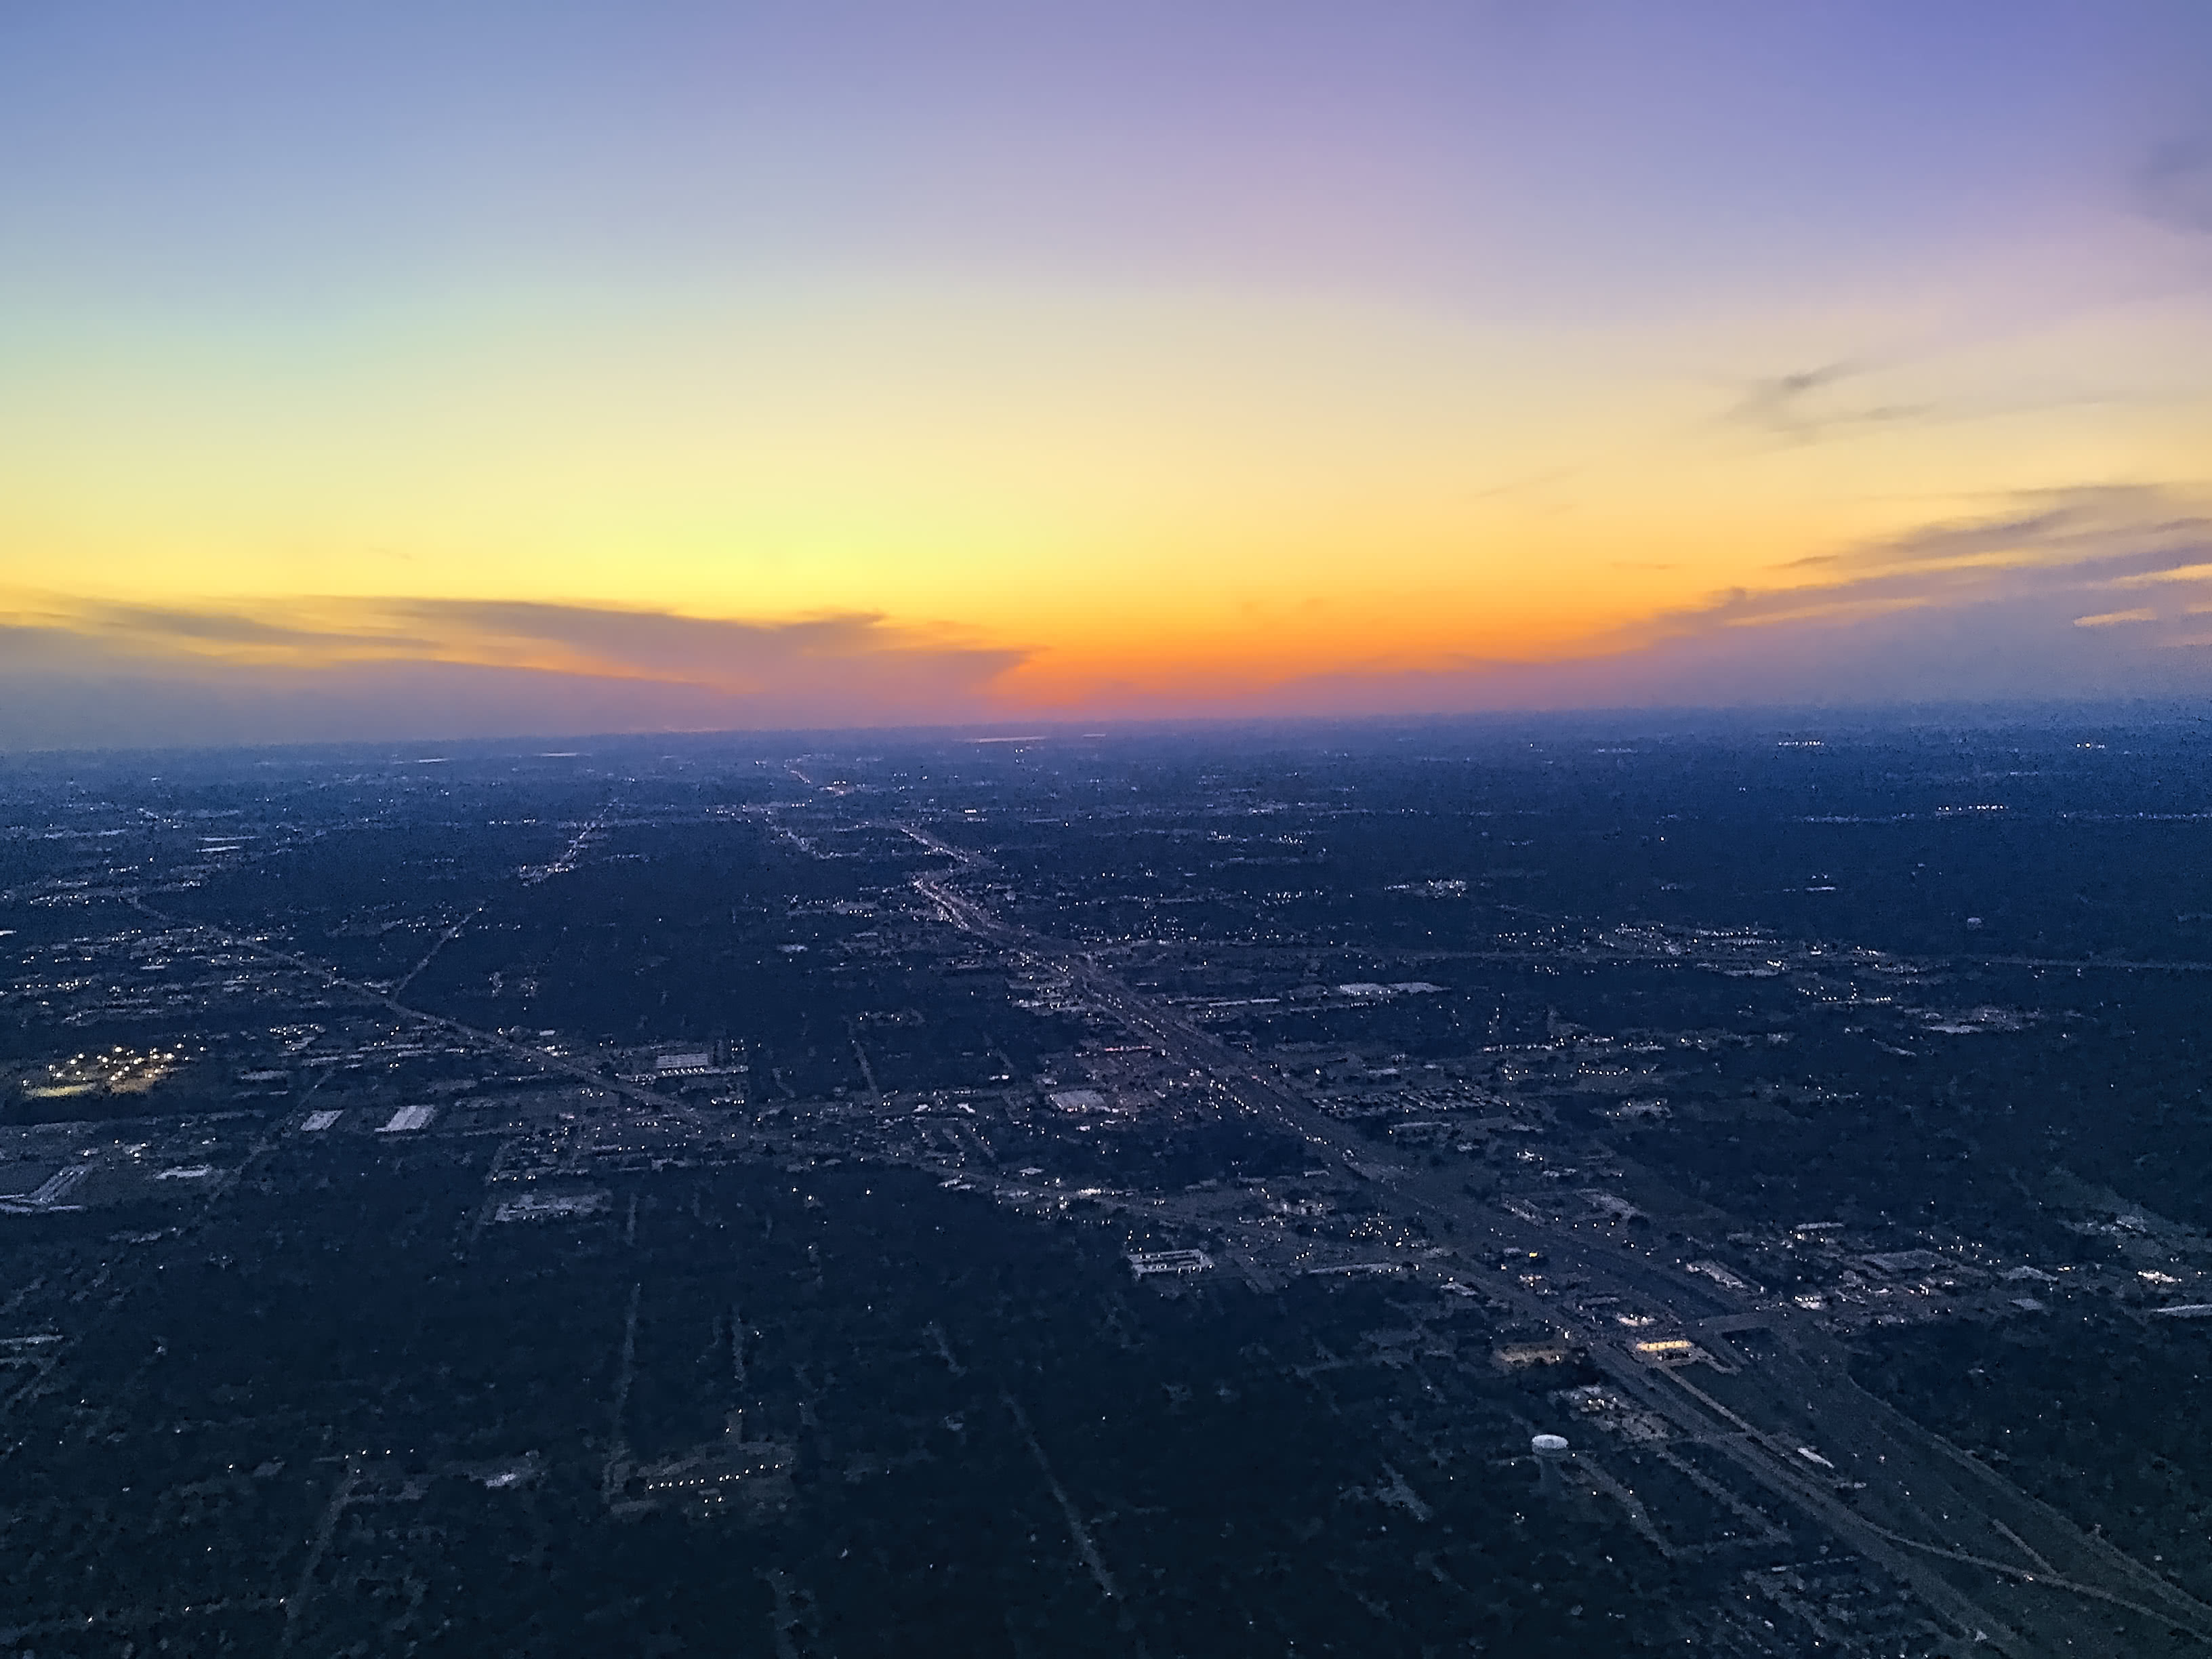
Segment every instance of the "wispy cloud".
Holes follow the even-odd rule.
[[[1933,523],[1891,538],[1778,567],[1774,586],[1729,590],[1624,629],[1569,660],[1529,663],[1475,660],[1418,672],[1333,672],[1214,699],[1214,713],[1381,713],[1617,705],[1839,704],[2181,694],[2211,692],[2212,523],[2186,491],[2145,486],[2096,487],[2040,493],[1993,502],[1984,515]],[[1131,690],[1107,696],[1127,713],[1170,713],[1169,701]]]
[[[925,723],[991,715],[991,682],[1022,659],[1022,653],[980,646],[948,629],[901,628],[876,615],[849,613],[784,621],[720,619],[586,606],[416,599],[303,600],[250,611],[148,606],[46,595],[18,595],[0,608],[0,746],[274,740],[331,736],[459,736],[556,731]]]
[[[1731,422],[1752,427],[1795,443],[1811,443],[1853,428],[1883,424],[1926,414],[1925,406],[1854,404],[1832,396],[1835,389],[1863,372],[1849,363],[1835,362],[1752,381],[1725,417]]]
[[[1103,685],[1042,711],[1018,690],[1024,653],[983,645],[954,629],[909,628],[866,612],[782,620],[712,618],[593,606],[399,598],[198,610],[21,594],[0,606],[0,747],[908,724],[1057,715],[1327,714],[1644,703],[1830,702],[2160,694],[2212,690],[2212,517],[2182,488],[2096,486],[1992,500],[1985,513],[1932,522],[1883,539],[1773,567],[1771,584],[1727,590],[1621,629],[1568,659],[1534,663],[1468,659],[1416,671],[1352,668],[1261,684],[1222,675],[1181,685]]]
[[[1920,578],[1944,570],[2011,570],[2138,565],[2145,574],[2173,570],[2173,558],[2212,544],[2212,519],[2191,498],[2164,486],[2131,484],[2087,486],[2022,493],[1980,516],[1935,522],[1890,538],[1791,561],[1779,569],[1832,572],[1844,580],[1863,581],[1875,573],[1911,574]]]
[[[1996,503],[1981,517],[1947,520],[1778,568],[1784,580],[1765,588],[1730,590],[1623,632],[1615,663],[1701,659],[1717,671],[1731,659],[1771,659],[1774,667],[1846,682],[1864,674],[1869,695],[1882,695],[1876,664],[1886,662],[1930,694],[1950,675],[1956,696],[2040,686],[2049,693],[2108,689],[2130,678],[2165,683],[2177,672],[2203,673],[2208,665],[2157,661],[2161,647],[2187,647],[2198,631],[2185,620],[2212,592],[2212,519],[2186,491],[2131,484],[2037,492]],[[2078,639],[2084,630],[2116,635],[2083,653]]]

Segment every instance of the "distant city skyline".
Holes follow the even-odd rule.
[[[0,19],[0,747],[643,729],[2196,694],[2212,680],[2212,11],[2179,2],[1809,7],[1449,4],[777,6],[160,7],[133,1]]]

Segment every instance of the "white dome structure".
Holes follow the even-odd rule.
[[[1543,1433],[1534,1437],[1530,1443],[1530,1450],[1537,1463],[1539,1474],[1538,1486],[1540,1493],[1550,1499],[1560,1497],[1563,1490],[1559,1468],[1560,1462],[1571,1454],[1570,1442],[1557,1434]]]

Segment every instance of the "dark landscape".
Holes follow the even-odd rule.
[[[2212,1346],[2212,1125],[2203,1014],[2212,974],[2212,763],[2201,720],[2138,713],[2027,721],[1537,720],[965,736],[690,737],[12,759],[1,774],[0,1651],[15,1654],[1508,1655],[2184,1655],[2212,1647],[2212,1449],[2200,1416]]]

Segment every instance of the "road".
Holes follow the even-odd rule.
[[[2174,1632],[2179,1643],[2212,1647],[2212,1609],[1857,1387],[1838,1343],[1790,1309],[1758,1310],[1774,1338],[1759,1360],[1725,1377],[1696,1366],[1657,1365],[1634,1349],[1653,1329],[1624,1340],[1506,1273],[1487,1273],[1480,1287],[1496,1302],[1571,1334],[1619,1391],[1665,1419],[1679,1435],[1719,1447],[1780,1505],[1888,1571],[1962,1638],[1997,1654],[2063,1656],[2116,1651],[2116,1615],[2133,1613],[2137,1641]],[[1126,982],[1075,945],[1002,921],[951,881],[983,861],[913,826],[898,825],[919,843],[956,861],[957,871],[919,873],[912,884],[950,927],[1056,969],[1081,994],[1169,1060],[1205,1076],[1240,1108],[1289,1132],[1373,1186],[1388,1207],[1449,1235],[1463,1259],[1510,1249],[1544,1250],[1550,1280],[1581,1279],[1583,1297],[1608,1293],[1664,1306],[1692,1334],[1698,1321],[1752,1312],[1750,1302],[1688,1273],[1621,1226],[1529,1219],[1469,1194],[1455,1173],[1376,1164],[1371,1145],[1297,1096],[1281,1078]],[[1797,1450],[1815,1444],[1836,1468],[1826,1474]]]
[[[383,1008],[401,1018],[423,1024],[550,1072],[563,1074],[596,1088],[665,1113],[687,1114],[691,1110],[680,1101],[624,1079],[602,1073],[589,1065],[407,1003],[374,985],[349,978],[314,959],[275,948],[260,940],[198,919],[174,915],[155,908],[139,896],[127,900],[131,908],[167,928],[196,931],[220,940],[227,946],[307,974],[331,990],[342,991]]]

